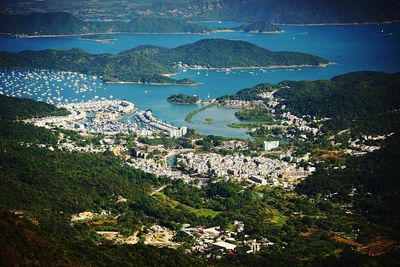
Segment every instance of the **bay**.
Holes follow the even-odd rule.
[[[293,51],[306,52],[323,57],[337,64],[322,68],[299,68],[287,69],[234,71],[227,73],[220,71],[196,71],[192,70],[178,74],[175,78],[187,78],[204,83],[198,86],[160,86],[125,84],[104,84],[95,91],[98,97],[125,99],[131,101],[140,109],[152,109],[155,115],[168,122],[180,126],[185,125],[196,128],[200,133],[230,136],[247,137],[245,130],[227,128],[227,124],[238,121],[234,114],[235,110],[215,107],[195,115],[191,124],[187,124],[184,119],[187,114],[200,106],[194,105],[177,105],[166,102],[168,95],[181,93],[214,98],[222,95],[235,93],[239,90],[264,82],[275,83],[285,80],[305,80],[328,79],[347,72],[364,70],[394,72],[400,71],[400,23],[392,24],[384,24],[333,26],[281,26],[285,33],[275,34],[254,34],[239,32],[223,32],[208,34],[129,34],[115,35],[116,41],[112,43],[102,43],[91,41],[81,40],[77,37],[49,38],[14,38],[6,36],[0,36],[0,50],[15,52],[25,50],[61,49],[80,48],[92,53],[111,53],[115,54],[133,47],[146,44],[170,47],[174,47],[207,38],[220,38],[245,41],[253,43],[274,51]],[[203,122],[206,117],[213,118],[213,124],[207,124]],[[73,96],[65,90],[69,97],[81,100],[79,95]]]

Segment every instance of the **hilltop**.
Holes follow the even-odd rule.
[[[154,4],[151,9],[154,13],[152,14],[167,15],[173,17],[183,17],[194,20],[209,20],[242,21],[255,22],[261,20],[266,20],[282,24],[310,24],[333,23],[347,23],[380,22],[391,21],[400,19],[400,7],[389,0],[340,0],[336,1],[316,0],[295,1],[289,0],[245,0],[241,1],[229,0],[195,0],[188,3],[176,3]]]
[[[323,58],[304,53],[294,52],[274,52],[251,43],[243,41],[239,41],[220,39],[203,39],[191,44],[181,46],[167,50],[161,50],[153,56],[157,60],[162,63],[170,66],[179,62],[191,66],[200,66],[208,68],[236,68],[259,67],[270,67],[300,65],[318,66],[330,63]]]

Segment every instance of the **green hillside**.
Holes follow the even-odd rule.
[[[193,82],[186,80],[175,80],[164,76],[162,74],[173,73],[172,69],[146,57],[137,54],[121,55],[116,56],[109,54],[91,54],[79,49],[72,49],[70,50],[54,50],[32,51],[25,51],[17,53],[0,52],[0,68],[31,68],[52,69],[68,71],[72,71],[89,74],[96,74],[102,76],[104,81],[109,82],[129,82],[162,84],[166,83],[177,84],[192,84]]]
[[[183,21],[178,19],[153,17],[140,17],[134,18],[129,21],[110,21],[88,22],[83,21],[71,14],[64,12],[56,12],[54,13],[41,13],[19,14],[0,14],[0,19],[2,23],[0,25],[0,33],[35,35],[63,35],[74,34],[97,33],[114,33],[112,32],[122,33],[200,33],[212,30],[205,26],[201,26]]]
[[[319,118],[331,118],[323,124],[326,129],[341,130],[351,127],[358,131],[377,133],[383,133],[397,129],[396,123],[398,123],[396,110],[400,108],[399,100],[400,94],[400,73],[391,74],[378,72],[363,71],[350,73],[334,77],[330,80],[304,81],[286,81],[276,84],[260,84],[253,87],[241,90],[236,95],[230,96],[221,96],[219,100],[229,99],[248,100],[262,100],[259,94],[265,92],[278,89],[274,95],[283,100],[277,108],[277,112],[280,112],[280,107],[285,106],[288,111],[298,116],[308,115],[315,116]]]
[[[348,74],[337,76],[330,80],[293,82],[287,81],[281,83],[277,86],[286,87],[279,90],[275,95],[284,99],[283,104],[293,113],[299,115],[308,114],[314,116],[332,118],[327,123],[327,127],[339,129],[348,127],[353,125],[361,129],[385,132],[389,129],[395,126],[391,120],[397,116],[394,111],[400,108],[399,100],[400,96],[400,73],[390,74],[375,72],[355,72]]]
[[[172,65],[177,62],[181,62],[190,65],[198,65],[206,67],[217,68],[248,67],[254,66],[257,67],[280,66],[299,65],[310,65],[317,66],[321,64],[326,64],[329,62],[322,58],[308,54],[295,52],[274,52],[250,43],[243,41],[236,41],[221,39],[204,39],[191,44],[184,45],[179,47],[159,52],[154,58],[166,65]]]
[[[195,0],[188,3],[176,3],[154,4],[151,9],[156,14],[173,16],[177,14],[196,20],[213,20],[236,21],[241,22],[245,21],[254,22],[261,20],[266,20],[278,23],[300,24],[309,23],[343,23],[366,22],[382,22],[400,19],[400,8],[393,1],[387,0],[339,0],[335,1],[317,0],[305,0],[301,1],[289,0],[244,0],[240,1],[232,0]]]

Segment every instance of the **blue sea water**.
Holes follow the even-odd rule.
[[[172,94],[181,93],[196,95],[205,98],[209,95],[213,98],[227,94],[233,94],[239,90],[264,82],[275,83],[285,80],[304,80],[329,79],[337,75],[353,71],[368,70],[391,72],[400,72],[400,23],[384,24],[334,26],[281,26],[285,33],[275,34],[254,34],[238,32],[228,32],[208,34],[141,34],[115,35],[117,41],[110,43],[103,43],[81,40],[77,37],[65,38],[32,38],[20,39],[4,36],[0,36],[0,51],[11,51],[53,49],[68,49],[77,47],[92,53],[118,53],[122,51],[139,45],[148,44],[169,47],[174,47],[207,38],[221,38],[247,41],[274,51],[294,51],[305,52],[320,56],[337,64],[323,68],[301,68],[287,69],[234,71],[228,74],[221,71],[189,71],[178,74],[175,78],[187,78],[204,83],[199,86],[159,86],[124,84],[120,85],[112,84],[106,84],[96,91],[98,96],[108,98],[111,94],[115,98],[130,100],[136,104],[139,109],[151,108],[157,117],[179,126],[186,125],[184,118],[186,114],[199,107],[195,105],[176,105],[166,102],[167,97]],[[226,124],[239,121],[234,116],[235,110],[222,108],[212,108],[195,116],[190,126],[205,134],[247,137],[244,130],[227,128]],[[204,124],[204,117],[213,117],[213,124]]]

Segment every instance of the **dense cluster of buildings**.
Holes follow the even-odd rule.
[[[220,104],[230,107],[235,107],[246,108],[250,108],[264,105],[264,101],[262,100],[254,100],[250,101],[244,100],[240,100],[226,99]]]
[[[168,177],[171,179],[181,179],[187,182],[191,180],[190,176],[179,171],[173,169],[163,162],[165,164],[163,164],[158,161],[154,159],[137,158],[133,158],[127,162],[128,165],[137,169],[163,177]]]
[[[141,136],[147,136],[160,133],[165,134],[174,138],[179,138],[183,136],[188,132],[186,127],[178,128],[165,122],[159,120],[153,116],[151,111],[137,112],[132,119],[131,114],[136,110],[134,104],[127,101],[111,100],[100,100],[98,101],[91,101],[79,103],[60,104],[59,107],[67,109],[70,113],[68,116],[60,116],[30,119],[28,121],[40,127],[55,128],[59,128],[76,131],[83,133],[108,135],[125,134],[134,133]]]
[[[261,185],[271,185],[276,186],[291,187],[305,177],[311,174],[311,171],[310,171],[298,166],[294,163],[290,163],[282,160],[263,157],[250,157],[242,155],[228,155],[224,156],[214,153],[186,153],[177,158],[177,165],[189,172],[193,176],[206,176],[223,177],[228,176],[240,180],[246,180]]]

